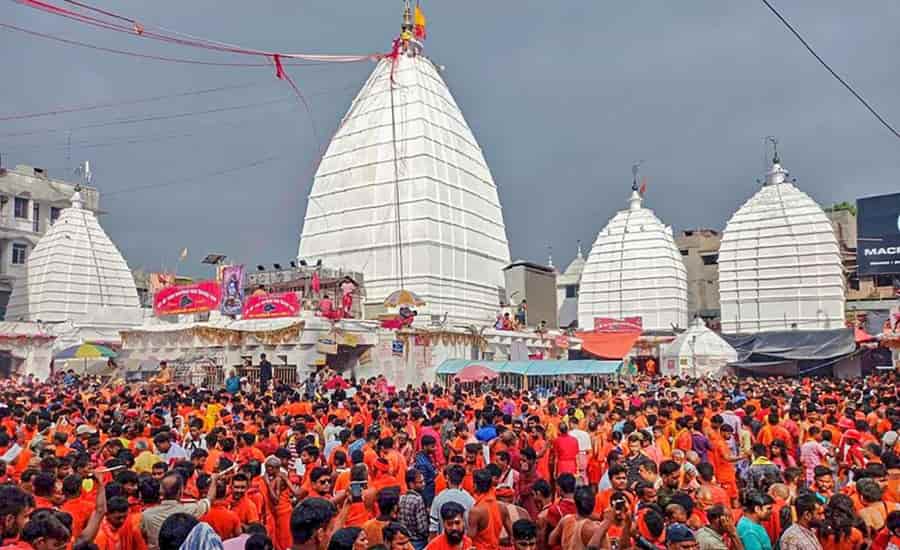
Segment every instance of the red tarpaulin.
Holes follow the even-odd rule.
[[[294,317],[299,315],[300,311],[300,305],[296,292],[284,292],[286,293],[262,294],[256,294],[249,296],[246,300],[241,314],[243,319],[275,318],[280,317]]]
[[[485,366],[479,365],[469,365],[460,370],[454,377],[455,382],[479,382],[485,380],[492,380],[498,378],[499,374]]]
[[[158,316],[203,312],[218,309],[221,298],[221,287],[217,281],[203,281],[198,283],[187,285],[167,286],[158,291],[154,296],[154,314]]]
[[[855,327],[854,332],[855,340],[857,344],[862,343],[874,341],[876,338],[869,334],[859,327]]]
[[[587,352],[599,358],[621,360],[632,348],[640,336],[640,332],[628,331],[630,332],[607,332],[603,333],[589,332],[584,332],[576,333],[577,337],[582,340],[582,349]]]

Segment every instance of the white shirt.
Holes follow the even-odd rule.
[[[590,436],[588,433],[580,429],[574,429],[569,431],[569,435],[575,438],[578,442],[580,452],[590,452],[592,449],[592,444]]]

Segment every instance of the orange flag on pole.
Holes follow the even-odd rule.
[[[421,9],[418,5],[415,7],[414,18],[414,36],[419,40],[423,40],[427,37],[426,30],[426,17]]]

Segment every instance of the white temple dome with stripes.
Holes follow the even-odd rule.
[[[688,324],[687,274],[680,253],[674,241],[671,228],[663,224],[653,211],[642,206],[643,197],[634,186],[627,209],[618,212],[599,233],[582,271],[578,301],[579,328],[592,331],[595,318],[601,317],[621,319],[627,317],[641,317],[644,330],[671,330],[675,327],[686,328]]]
[[[729,220],[722,236],[719,255],[719,276],[722,331],[728,333],[748,333],[770,330],[796,329],[807,330],[840,328],[844,326],[845,289],[840,251],[831,223],[820,206],[792,183],[776,154],[763,187],[745,203]]]
[[[504,284],[502,268],[509,263],[510,255],[498,193],[482,151],[435,65],[420,53],[420,47],[413,42],[394,59],[384,58],[379,63],[351,105],[329,145],[317,171],[308,200],[299,247],[299,258],[363,273],[366,298],[370,313],[392,292],[402,287],[415,293],[428,303],[418,314],[447,315],[455,322],[480,323],[493,321],[499,307],[499,290]]]
[[[80,193],[76,191],[72,198],[72,206],[63,210],[50,229],[40,239],[26,262],[26,276],[18,279],[13,289],[5,317],[7,321],[36,321],[56,323],[67,321],[80,321],[93,317],[107,319],[119,317],[132,321],[141,317],[137,290],[131,273],[122,255],[99,224],[93,212],[84,208]]]

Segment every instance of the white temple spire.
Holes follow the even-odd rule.
[[[579,327],[594,327],[594,319],[600,317],[622,318],[629,317],[641,317],[645,330],[672,330],[673,326],[686,327],[688,323],[687,276],[680,252],[674,241],[671,231],[659,220],[652,210],[642,207],[642,199],[638,186],[638,162],[633,167],[634,179],[628,208],[617,213],[599,233],[581,273],[577,307]]]
[[[766,175],[766,183],[729,219],[722,236],[719,252],[719,284],[722,330],[727,333],[738,333],[797,328],[807,330],[839,328],[843,326],[845,282],[840,251],[831,223],[820,206],[808,195],[797,188],[782,165],[775,138],[766,138],[774,147],[771,167]]]
[[[321,258],[325,265],[363,273],[367,305],[376,306],[400,286],[400,254],[404,270],[404,287],[418,294],[427,304],[418,310],[419,318],[447,314],[451,323],[474,324],[493,321],[499,302],[497,290],[505,284],[502,269],[511,262],[500,200],[484,154],[436,66],[419,50],[420,46],[413,36],[413,18],[405,14],[401,43],[406,41],[402,56],[382,58],[348,110],[331,141],[315,175],[302,228],[298,258]]]

